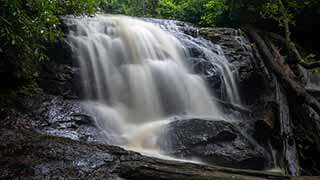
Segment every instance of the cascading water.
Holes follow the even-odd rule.
[[[205,39],[201,37],[198,37],[198,29],[190,25],[184,24],[178,21],[171,20],[151,19],[145,19],[148,21],[158,25],[163,29],[176,36],[182,43],[187,54],[187,58],[194,58],[189,52],[188,48],[198,51],[197,53],[200,53],[200,59],[196,57],[195,62],[190,62],[193,66],[196,64],[202,63],[205,61],[206,66],[211,66],[211,68],[204,70],[200,70],[203,72],[197,72],[200,74],[206,79],[219,74],[220,76],[220,81],[223,81],[222,85],[222,91],[220,95],[221,99],[229,102],[234,104],[241,105],[241,100],[238,88],[236,82],[237,71],[232,70],[233,66],[229,63],[225,56],[223,51],[219,45],[216,45]],[[239,37],[239,41],[242,39]],[[183,26],[178,26],[181,24]]]
[[[70,29],[68,40],[80,64],[86,100],[86,107],[97,116],[97,124],[105,131],[108,143],[125,146],[138,151],[157,151],[156,138],[156,131],[163,125],[169,122],[171,116],[187,115],[218,119],[225,119],[223,114],[213,100],[210,92],[203,78],[193,72],[187,61],[189,54],[179,35],[173,36],[169,31],[180,32],[177,28],[171,24],[159,24],[162,28],[154,24],[155,20],[151,23],[144,20],[121,16],[99,15],[95,17],[77,18],[65,18],[65,23]],[[230,68],[220,49],[218,54],[207,48],[196,39],[181,32],[179,34],[184,36],[183,40],[196,45],[218,68],[222,74],[230,101],[236,103],[241,102],[239,97]]]

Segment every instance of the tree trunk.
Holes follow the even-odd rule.
[[[265,42],[261,37],[256,30],[252,29],[248,29],[248,34],[251,38],[256,44],[263,57],[263,59],[267,67],[275,74],[281,85],[285,91],[292,106],[299,107],[294,109],[298,109],[304,114],[309,114],[310,110],[309,108],[310,106],[319,116],[320,112],[320,105],[318,101],[314,97],[307,93],[307,92],[293,77],[289,66],[280,62],[285,60],[276,61],[273,55],[270,51],[269,48]],[[316,116],[312,116],[307,119],[301,119],[297,122],[295,124],[296,127],[305,126],[314,127],[312,132],[307,128],[300,128],[299,130],[303,131],[300,135],[305,139],[312,137],[312,141],[314,142],[313,148],[315,152],[320,153],[320,129],[319,120]],[[304,104],[309,105],[304,107]]]
[[[306,68],[306,69],[310,69],[319,68],[320,66],[320,61],[319,61],[312,63],[307,63],[303,57],[302,57],[295,44],[291,39],[290,23],[290,19],[289,14],[284,5],[282,1],[283,0],[278,0],[280,7],[280,11],[282,15],[283,19],[281,22],[284,28],[285,38],[286,43],[285,43],[288,50],[289,56],[290,56],[289,60],[291,60],[288,62],[295,64],[299,64]]]
[[[304,102],[309,105],[319,114],[320,114],[320,104],[314,97],[310,96],[302,86],[294,80],[290,78],[290,75],[286,73],[286,67],[275,61],[273,56],[269,50],[265,42],[257,32],[256,30],[252,29],[248,29],[248,33],[252,40],[256,42],[259,49],[264,59],[265,63],[268,67],[270,69],[273,71],[291,98],[294,98],[296,102],[300,103],[304,103]]]

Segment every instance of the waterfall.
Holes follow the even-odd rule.
[[[198,46],[210,61],[215,64],[224,79],[224,86],[231,102],[240,102],[239,97],[235,84],[233,75],[221,49],[216,48],[219,53],[214,52],[197,42],[198,40],[184,34],[184,40],[179,39],[179,34],[173,35],[172,31],[179,32],[177,28],[171,24],[165,26],[151,20],[144,20],[122,16],[98,15],[94,17],[83,17],[79,18],[67,17],[64,20],[69,29],[69,33],[67,39],[73,50],[74,56],[79,60],[85,97],[85,104],[89,111],[96,114],[97,123],[105,132],[108,143],[122,145],[138,151],[145,150],[157,151],[156,138],[157,130],[164,124],[168,123],[173,116],[187,115],[215,119],[226,119],[217,104],[212,99],[212,94],[202,76],[195,73],[187,60],[190,55],[183,41],[188,41]]]

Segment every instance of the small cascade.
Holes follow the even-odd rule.
[[[108,143],[119,145],[141,152],[158,152],[159,148],[156,144],[157,132],[161,127],[169,122],[172,116],[193,116],[214,119],[226,120],[225,116],[213,99],[214,94],[209,89],[203,75],[209,72],[195,73],[189,60],[191,56],[187,44],[191,45],[202,53],[205,60],[214,66],[214,71],[223,82],[221,86],[225,99],[236,104],[241,103],[235,80],[235,76],[230,65],[224,56],[221,48],[201,38],[195,38],[181,31],[174,21],[147,19],[143,20],[122,16],[98,15],[94,17],[73,18],[65,16],[64,21],[69,28],[69,33],[67,39],[73,50],[74,56],[78,59],[81,69],[86,108],[95,115],[97,123],[104,131]]]
[[[209,79],[214,76],[219,76],[219,80],[222,81],[220,88],[220,94],[215,94],[223,100],[229,102],[233,104],[241,105],[241,99],[236,81],[237,75],[237,71],[235,71],[233,65],[227,60],[221,47],[203,38],[198,36],[199,32],[199,29],[193,26],[186,23],[182,23],[178,21],[171,20],[149,19],[145,19],[148,21],[153,23],[157,25],[162,29],[174,35],[178,39],[180,40],[184,47],[186,58],[194,61],[190,63],[194,66],[200,63],[205,63],[205,66],[212,66],[212,69],[201,69],[200,71],[194,68],[193,69],[196,73],[201,74],[204,79]],[[195,50],[197,52],[196,56],[191,52]],[[238,38],[241,40],[241,37]]]

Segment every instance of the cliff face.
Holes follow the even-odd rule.
[[[81,102],[80,71],[76,63],[68,56],[64,56],[65,59],[44,64],[39,83],[44,92],[37,95],[15,95],[6,103],[2,103],[0,118],[1,127],[0,132],[0,179],[7,179],[147,179],[291,179],[286,177],[260,171],[238,170],[207,165],[201,165],[149,158],[139,154],[106,144],[102,130],[95,123],[95,117],[85,110]],[[217,128],[219,133],[207,131],[207,139],[179,139],[183,144],[173,144],[178,151],[170,151],[175,157],[195,157],[205,159],[215,157],[209,162],[220,166],[237,167],[244,167],[254,169],[265,169],[277,166],[284,169],[289,165],[299,168],[295,145],[290,150],[291,158],[287,158],[287,152],[283,152],[283,131],[292,132],[292,124],[287,127],[282,126],[283,122],[290,120],[289,104],[275,77],[264,64],[257,49],[252,45],[241,30],[222,28],[214,29],[200,29],[200,35],[216,44],[220,45],[228,60],[238,71],[238,78],[244,106],[239,106],[218,100],[224,111],[242,120],[236,123],[223,122],[216,124],[208,124],[205,128]],[[172,135],[196,136],[192,130],[188,131],[189,124],[180,128],[179,123],[172,125]],[[192,126],[201,125],[203,131],[202,121],[189,120]],[[240,159],[248,154],[252,156],[252,161]],[[202,68],[210,70],[211,66],[205,63],[201,63]],[[209,85],[216,77],[206,77]],[[215,164],[215,158],[221,160]],[[198,34],[190,31],[190,34],[197,35]],[[181,146],[186,148],[181,150]],[[197,53],[196,49],[193,53]],[[193,61],[197,61],[196,57]]]

